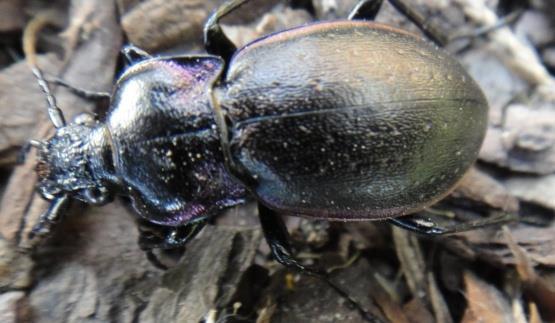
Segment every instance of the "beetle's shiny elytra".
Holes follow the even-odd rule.
[[[293,213],[333,219],[358,220],[397,216],[416,211],[436,201],[448,192],[476,159],[486,128],[488,107],[484,96],[476,84],[458,63],[442,50],[403,31],[375,23],[359,21],[345,21],[310,25],[279,33],[251,43],[237,53],[231,61],[225,80],[215,88],[215,104],[228,123],[220,122],[225,151],[229,156],[231,170],[269,207]]]
[[[190,56],[147,59],[129,68],[117,82],[112,98],[111,108],[104,122],[92,125],[72,124],[60,129],[41,151],[42,164],[49,167],[41,179],[40,189],[48,198],[64,191],[91,203],[91,190],[105,194],[119,193],[130,196],[138,214],[154,223],[178,226],[210,215],[222,208],[242,202],[247,190],[270,208],[318,218],[360,220],[399,216],[418,210],[445,196],[475,160],[485,133],[488,107],[483,94],[461,65],[442,50],[404,31],[376,23],[361,21],[339,21],[313,24],[274,34],[248,44],[233,56],[224,77],[224,62],[217,56]]]

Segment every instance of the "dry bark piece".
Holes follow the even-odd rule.
[[[517,97],[527,91],[529,87],[528,84],[513,74],[509,68],[503,64],[501,60],[492,55],[486,46],[481,46],[470,50],[459,58],[469,73],[478,84],[483,91],[490,105],[489,118],[490,127],[486,136],[486,141],[479,156],[486,161],[490,161],[493,157],[489,157],[490,155],[495,156],[502,147],[488,145],[488,140],[490,140],[490,132],[502,126],[504,118],[504,110],[507,105]]]
[[[210,1],[190,0],[174,0],[170,1],[150,0],[137,5],[122,17],[122,25],[131,42],[136,45],[149,51],[157,51],[180,45],[187,44],[189,49],[193,45],[203,45],[203,27],[210,13],[223,3],[223,0]],[[224,23],[234,24],[250,22],[264,15],[260,22],[250,26],[226,26],[224,30],[227,36],[240,48],[247,42],[273,31],[284,29],[284,26],[293,26],[300,25],[310,20],[309,14],[303,10],[294,10],[278,6],[282,10],[275,10],[268,14],[269,9],[280,1],[274,0],[249,2],[224,19]]]
[[[148,305],[140,315],[140,322],[199,322],[214,309],[219,316],[222,308],[228,305],[236,291],[238,284],[246,270],[252,265],[261,235],[260,231],[256,229],[209,226],[202,232],[200,236],[188,244],[186,253],[177,266],[167,271],[162,278],[162,284],[154,290]]]
[[[549,321],[555,320],[555,310],[553,306],[555,303],[555,286],[549,280],[543,279],[536,274],[531,260],[525,250],[517,244],[511,232],[505,226],[504,231],[504,236],[510,249],[516,260],[516,268],[520,278],[524,285],[524,289],[527,295],[539,306],[544,318]]]
[[[148,51],[156,51],[174,46],[182,43],[191,44],[195,43],[200,44],[203,36],[202,31],[202,27],[210,12],[216,8],[217,1],[191,0],[150,0],[142,2],[128,12],[124,14],[121,20],[122,27],[131,43],[139,47]]]
[[[525,42],[531,42],[536,47],[543,47],[551,43],[555,40],[551,25],[550,18],[547,14],[547,11],[535,10],[528,10],[522,14],[522,15],[515,26],[515,32],[518,38]]]
[[[555,67],[555,47],[551,46],[543,50],[542,57],[542,58],[544,62],[549,68],[554,69]]]
[[[382,310],[388,322],[395,323],[408,323],[410,322],[408,318],[403,311],[401,305],[393,301],[384,294],[379,293],[375,296],[376,302]]]
[[[508,166],[515,170],[520,171],[538,174],[549,174],[555,172],[555,116],[554,103],[544,102],[540,102],[531,106],[527,106],[516,104],[508,106],[506,109],[503,138],[503,147],[507,150],[508,156]]]
[[[417,237],[405,230],[393,226],[392,229],[394,243],[397,256],[401,264],[401,269],[408,285],[413,295],[422,299],[429,303],[427,292],[427,284],[425,268],[426,267],[423,256],[422,251],[419,246]]]
[[[543,206],[544,207],[555,211],[555,174],[542,176],[527,176],[519,175],[510,177],[505,183],[509,191],[515,196],[522,200]]]
[[[48,243],[39,248],[34,258],[37,262],[35,271],[36,285],[29,293],[29,300],[35,323],[48,322],[82,322],[133,321],[159,281],[160,272],[148,260],[137,244],[138,232],[133,216],[118,201],[101,208],[91,208],[82,214],[68,214],[68,218],[58,229]]]
[[[529,323],[542,323],[543,321],[541,318],[536,305],[534,303],[530,302],[529,305]]]
[[[5,240],[0,238],[0,291],[14,289],[21,289],[30,287],[31,283],[31,271],[33,268],[33,264],[29,256],[16,248]]]
[[[25,23],[25,19],[23,7],[23,2],[18,0],[4,0],[0,2],[0,32],[10,32],[22,29]]]
[[[507,106],[504,115],[504,120],[500,127],[491,129],[488,132],[480,154],[481,159],[516,171],[537,174],[549,174],[555,172],[555,113],[551,102],[532,102],[528,105],[514,104]]]
[[[458,185],[456,189],[452,194],[453,197],[458,198],[464,197],[465,198],[482,203],[496,209],[500,209],[505,211],[514,213],[518,212],[519,204],[518,200],[503,186],[503,184],[486,173],[474,167],[466,174]]]
[[[436,321],[437,322],[452,323],[453,321],[445,300],[443,296],[440,291],[433,273],[429,272],[427,274],[428,287],[428,291],[429,297]]]
[[[15,291],[11,292],[0,294],[0,321],[4,323],[13,323],[24,322],[28,318],[26,314],[21,311],[25,310],[23,304],[25,296],[25,293],[21,291]]]
[[[73,264],[68,266],[64,266],[57,271],[57,275],[50,277],[41,280],[39,285],[34,289],[30,297],[30,305],[34,313],[36,322],[80,322],[95,315],[95,309],[100,298],[99,292],[97,289],[98,280],[93,271],[88,268]]]
[[[320,323],[335,322],[366,322],[355,309],[350,309],[345,300],[341,297],[325,283],[317,279],[300,274],[292,289],[286,289],[286,285],[282,275],[278,271],[276,284],[267,289],[266,294],[279,301],[271,319],[271,323],[294,322],[316,322]],[[331,279],[338,284],[372,314],[382,319],[383,309],[377,309],[375,304],[379,304],[378,297],[393,303],[393,300],[387,298],[387,294],[373,278],[375,269],[369,265],[366,259],[360,259],[351,266],[334,272]]]
[[[276,6],[272,11],[264,14],[261,19],[247,26],[239,25],[223,25],[223,28],[226,35],[239,48],[256,39],[268,34],[284,30],[289,28],[303,25],[312,20],[309,14],[304,10],[297,10],[280,6]]]
[[[393,227],[393,238],[398,258],[401,264],[402,271],[408,286],[414,296],[422,301],[422,303],[429,304],[433,310],[436,321],[448,323],[452,322],[451,316],[442,295],[439,291],[435,278],[432,273],[427,272],[423,254],[416,236],[400,228]]]
[[[491,228],[466,232],[463,234],[458,234],[444,241],[444,245],[461,256],[466,255],[460,250],[465,250],[467,256],[472,259],[478,257],[492,263],[503,266],[516,264],[516,260],[507,248],[505,239],[498,228]],[[534,267],[540,265],[555,269],[555,246],[553,238],[555,235],[555,221],[552,221],[550,225],[546,227],[532,226],[523,224],[511,225],[511,231],[513,236],[518,245],[525,249],[528,256],[531,260]]]
[[[138,5],[141,1],[142,0],[116,0],[117,7],[120,14],[121,15],[123,15],[130,11],[134,6]]]
[[[463,316],[462,323],[488,322],[489,323],[513,323],[513,318],[511,314],[511,308],[508,302],[498,289],[480,279],[470,272],[464,272],[465,290],[465,296],[467,300],[468,306]]]
[[[419,298],[412,298],[409,302],[405,303],[403,307],[403,311],[408,318],[411,323],[434,322],[435,319],[433,315],[422,302]]]

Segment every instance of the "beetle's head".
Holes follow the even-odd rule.
[[[38,161],[36,168],[39,179],[38,190],[45,199],[51,200],[58,196],[66,194],[90,204],[103,204],[112,199],[111,191],[102,178],[97,173],[97,169],[102,166],[100,159],[103,145],[97,140],[98,134],[102,135],[102,128],[96,127],[83,123],[72,123],[57,129],[55,134],[45,142],[35,142],[34,146],[38,149]]]

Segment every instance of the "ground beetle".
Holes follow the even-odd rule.
[[[159,227],[163,235],[143,234],[139,242],[144,249],[177,247],[183,245],[201,230],[206,221],[224,208],[241,203],[250,195],[258,200],[262,227],[273,254],[280,263],[319,276],[324,274],[304,267],[292,257],[285,228],[276,211],[322,219],[350,221],[382,219],[414,231],[430,234],[451,233],[461,227],[444,228],[410,215],[446,196],[475,160],[486,131],[488,106],[480,89],[459,63],[438,47],[408,32],[373,22],[382,1],[361,1],[347,20],[311,24],[272,34],[256,40],[238,50],[222,31],[219,20],[249,0],[232,0],[221,6],[209,19],[205,27],[205,45],[209,55],[152,57],[136,48],[128,47],[124,54],[135,62],[118,80],[111,96],[111,108],[103,122],[88,120],[66,124],[39,69],[32,67],[49,99],[49,113],[57,131],[47,142],[33,142],[38,149],[39,192],[52,204],[32,233],[45,235],[57,220],[63,207],[72,198],[92,204],[105,204],[117,193],[129,197],[135,210],[145,223]],[[391,3],[415,22],[436,42],[441,42],[440,36],[399,0]]]

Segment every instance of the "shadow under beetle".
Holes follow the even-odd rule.
[[[333,220],[351,221],[384,219],[396,225],[425,234],[442,234],[476,226],[443,228],[410,214],[429,206],[446,195],[475,161],[486,130],[488,105],[480,89],[459,63],[442,50],[412,34],[386,25],[371,22],[383,1],[360,1],[347,20],[315,23],[272,34],[256,40],[238,50],[222,31],[218,21],[248,0],[232,0],[221,6],[207,21],[204,32],[207,55],[152,57],[136,48],[128,47],[124,53],[133,63],[118,80],[110,97],[111,108],[103,122],[87,120],[66,124],[39,69],[32,68],[48,97],[50,117],[58,130],[47,142],[33,142],[38,149],[39,192],[52,203],[32,233],[44,236],[58,219],[70,198],[97,205],[107,203],[117,194],[128,196],[143,222],[162,229],[163,237],[143,232],[139,242],[143,249],[180,247],[196,235],[211,216],[252,196],[258,200],[261,225],[273,255],[281,263],[321,277],[326,274],[302,266],[292,257],[287,232],[277,212]],[[420,27],[433,40],[441,44],[441,37],[400,1],[390,1]],[[482,225],[496,222],[496,218],[483,221]],[[344,292],[327,280],[337,291]]]

